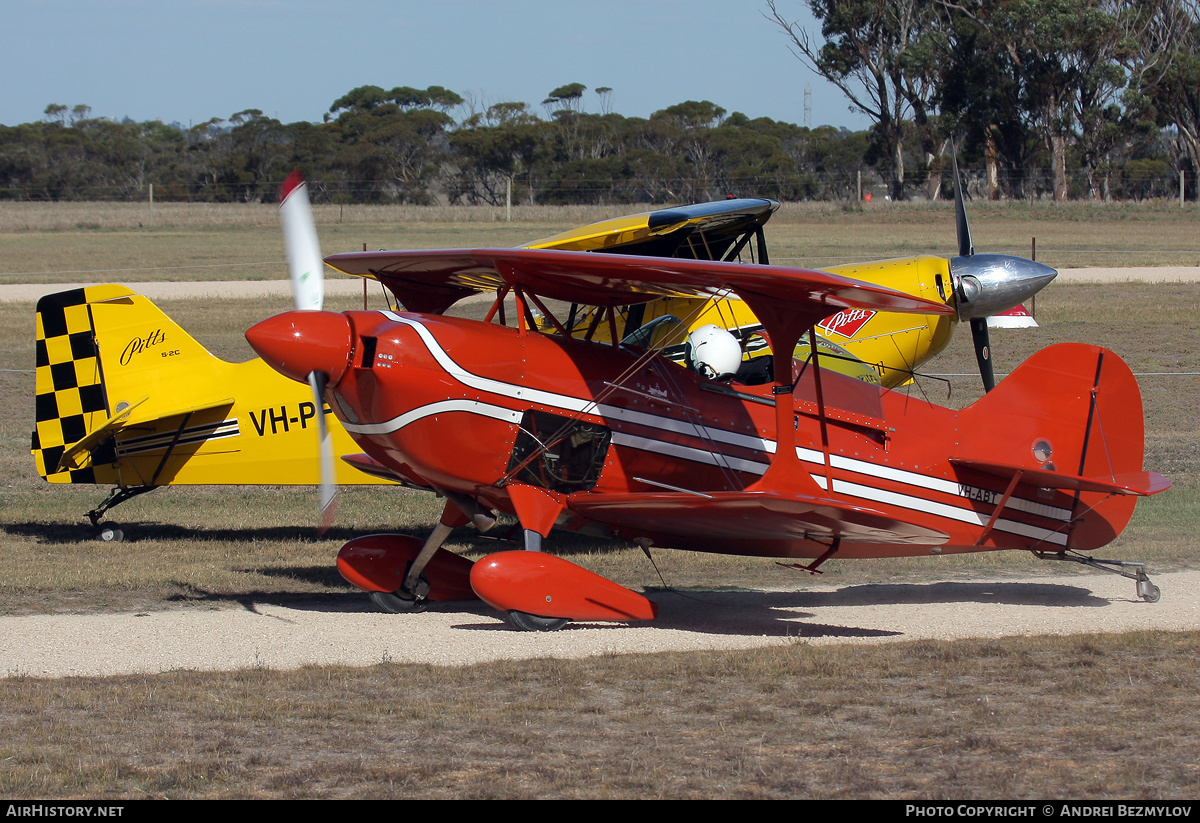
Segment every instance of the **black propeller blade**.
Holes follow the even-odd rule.
[[[990,392],[995,386],[995,381],[990,349],[990,337],[986,317],[970,317],[970,323],[974,347],[979,370],[986,392]],[[970,258],[974,256],[974,247],[964,201],[962,180],[955,152],[953,162],[955,181],[955,197],[956,231],[960,258]],[[959,320],[963,320],[963,308],[976,296],[968,293],[968,284],[965,278],[955,277],[956,307],[959,313]]]
[[[986,318],[970,317],[970,323],[977,362],[985,390],[990,392],[995,386],[995,381],[993,367],[991,359],[989,332]]]
[[[955,195],[956,230],[960,257],[970,257],[974,255],[974,248],[968,220],[966,213],[963,192],[963,187],[955,153],[953,157],[953,164],[955,179],[954,191]]]

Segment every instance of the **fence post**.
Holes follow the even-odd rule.
[[[1036,321],[1036,292],[1030,298],[1030,314]],[[1031,238],[1031,261],[1036,261],[1036,235]]]

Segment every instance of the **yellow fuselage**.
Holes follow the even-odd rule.
[[[890,388],[910,381],[913,370],[946,347],[951,338],[955,321],[947,316],[904,314],[852,309],[833,314],[818,326],[819,354],[825,367]],[[768,343],[758,335],[762,326],[746,304],[735,298],[664,298],[645,304],[639,323],[643,327],[668,314],[681,322],[658,324],[645,346],[663,350],[669,357],[677,353],[690,331],[711,323],[734,332],[745,340],[746,360],[769,352]],[[892,288],[934,301],[945,302],[950,290],[948,260],[933,256],[920,256],[829,267],[826,271]],[[810,344],[806,339],[796,348],[795,357],[806,360],[810,355]],[[606,324],[600,322],[594,331],[594,339],[606,341],[610,335]],[[590,311],[574,327],[578,331],[591,325]],[[617,334],[624,339],[629,333],[627,325],[618,325]]]

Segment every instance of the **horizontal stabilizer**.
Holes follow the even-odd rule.
[[[180,417],[204,411],[231,407],[234,401],[231,397],[222,400],[162,411],[143,412],[136,415],[132,413],[148,401],[149,397],[143,398],[123,408],[83,438],[65,450],[58,463],[57,471],[81,468],[83,464],[80,458],[85,454],[91,453],[96,447],[123,429],[133,426],[141,426],[175,417]]]
[[[211,410],[221,409],[230,407],[235,402],[233,398],[224,398],[219,400],[205,402],[178,408],[171,408],[164,410],[154,410],[137,415],[132,415],[125,425],[129,426],[144,424],[155,421]]]
[[[950,462],[954,465],[979,471],[1009,480],[1019,474],[1019,482],[1032,486],[1044,488],[1128,495],[1149,496],[1169,489],[1172,483],[1163,476],[1153,472],[1144,471],[1121,473],[1108,478],[1079,476],[1041,469],[1033,469],[997,463],[951,458]]]
[[[100,426],[66,449],[61,456],[57,465],[56,472],[81,468],[84,464],[81,459],[83,455],[88,454],[98,445],[103,442],[122,428],[133,411],[150,398],[144,397],[134,403],[125,407],[114,415],[106,419]]]
[[[949,539],[946,533],[894,518],[874,510],[836,500],[766,491],[719,492],[677,493],[661,492],[605,494],[582,492],[568,496],[568,508],[585,517],[613,525],[631,537],[644,535],[670,535],[684,539],[676,546],[693,545],[710,541],[730,545],[741,543],[749,545],[778,540],[830,541],[835,539],[855,543],[941,545]]]

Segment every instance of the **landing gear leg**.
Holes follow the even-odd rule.
[[[472,500],[464,496],[446,493],[447,500],[440,519],[417,555],[408,566],[400,588],[394,592],[371,592],[371,599],[384,610],[394,613],[422,611],[425,607],[431,586],[423,573],[438,551],[455,528],[470,521],[482,530],[494,526],[494,521]]]
[[[464,495],[451,492],[445,492],[446,499],[453,503],[481,535],[494,536],[491,531],[497,528],[497,522],[490,511],[483,508],[474,498]],[[446,521],[446,513],[444,512],[442,521]],[[500,533],[507,530],[500,528]]]
[[[134,497],[159,488],[155,486],[138,486],[129,488],[115,487],[97,508],[85,513],[94,528],[98,529],[97,538],[103,542],[121,542],[123,538],[123,531],[115,524],[99,525],[106,513],[121,503]]]
[[[1056,553],[1035,551],[1034,555],[1041,559],[1073,562],[1117,574],[1128,579],[1136,581],[1137,596],[1147,603],[1157,603],[1161,598],[1161,589],[1152,583],[1145,570],[1144,564],[1140,562],[1099,559],[1069,551]]]
[[[370,597],[380,608],[393,613],[408,613],[422,611],[426,606],[431,583],[422,575],[426,567],[453,530],[452,526],[439,522],[422,547],[418,555],[409,565],[400,588],[394,592],[371,592]]]

